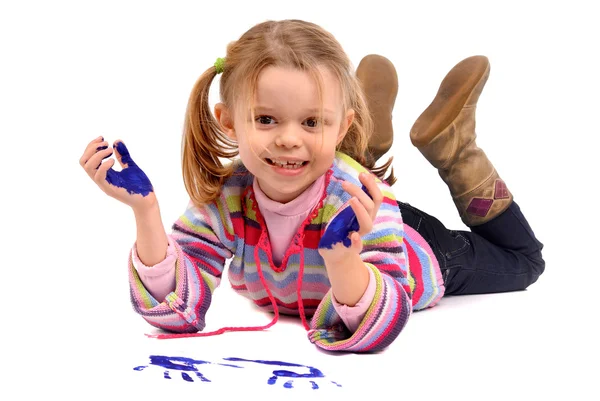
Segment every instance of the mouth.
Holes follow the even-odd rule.
[[[268,164],[273,166],[292,170],[301,168],[308,164],[308,161],[292,160],[276,160],[267,158],[264,160],[266,160]]]

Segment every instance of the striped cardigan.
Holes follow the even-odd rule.
[[[262,309],[275,312],[276,319],[279,313],[300,315],[308,331],[308,339],[319,347],[327,350],[360,352],[381,350],[391,344],[405,325],[412,311],[432,306],[443,296],[444,288],[437,261],[426,242],[413,230],[403,226],[400,210],[389,186],[384,182],[377,180],[384,197],[371,232],[363,237],[362,261],[373,271],[376,282],[375,296],[357,330],[350,333],[333,307],[331,289],[323,259],[318,252],[318,243],[329,222],[347,206],[351,197],[340,185],[345,180],[360,186],[358,175],[366,169],[348,156],[338,152],[332,166],[326,174],[325,190],[317,206],[302,224],[279,266],[274,264],[270,250],[269,236],[252,190],[253,175],[236,159],[233,175],[226,181],[218,199],[202,207],[196,207],[190,202],[185,212],[174,224],[170,236],[176,248],[176,289],[162,302],[157,301],[144,287],[134,267],[131,254],[129,261],[129,273],[132,304],[136,312],[152,325],[170,332],[191,333],[202,331],[205,326],[205,315],[210,305],[212,293],[219,284],[226,260],[232,258],[228,272],[230,282],[234,290],[251,299]],[[309,326],[305,321],[305,316],[312,316]]]

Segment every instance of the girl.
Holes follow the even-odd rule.
[[[398,336],[412,311],[434,306],[449,288],[455,293],[506,291],[521,288],[513,278],[521,274],[522,260],[535,260],[520,238],[506,246],[502,235],[516,218],[526,232],[528,227],[512,200],[503,200],[501,217],[482,224],[482,235],[447,231],[438,221],[406,204],[397,203],[389,187],[394,181],[393,173],[383,179],[392,160],[375,170],[375,156],[386,152],[366,151],[373,126],[360,85],[342,48],[333,36],[314,24],[295,20],[257,24],[228,47],[227,54],[200,77],[190,95],[183,139],[183,177],[191,200],[169,236],[164,231],[157,201],[149,180],[133,161],[125,145],[119,141],[113,145],[123,170],[113,171],[112,151],[102,137],[90,142],[79,162],[104,192],[133,207],[138,235],[129,258],[131,297],[135,310],[153,326],[184,335],[162,334],[155,337],[211,335],[229,330],[265,329],[276,323],[279,313],[299,314],[311,341],[323,349],[360,352],[384,349]],[[435,100],[417,122],[410,136],[426,157],[436,160],[436,152],[449,152],[439,144],[468,136],[470,112],[462,113],[461,101],[470,109],[477,90],[467,84],[459,87],[456,97]],[[264,327],[222,329],[212,333],[197,333],[205,327],[204,317],[227,260],[232,258],[228,275],[233,288],[276,316]],[[477,276],[475,248],[495,249],[499,264],[489,272],[509,284],[497,288]],[[344,223],[335,217],[346,215],[351,207],[359,226],[343,243],[325,244],[320,240],[332,230],[343,234]],[[363,69],[363,86],[371,102],[382,94],[372,82],[381,78],[369,73],[368,62]],[[220,99],[212,115],[207,101],[211,81],[221,72]],[[452,192],[458,166],[468,172],[476,160],[463,156],[448,175]],[[443,129],[452,115],[468,128],[463,131]],[[469,65],[450,87],[469,81],[473,69]],[[476,238],[455,249],[457,242],[469,234]],[[446,261],[461,256],[463,270]],[[403,224],[400,206],[415,229]],[[233,158],[239,154],[239,159],[224,165],[219,158]],[[474,147],[474,141],[460,141],[461,148]],[[467,286],[462,283],[476,280],[481,286]],[[391,139],[391,124],[390,130],[377,135]],[[461,206],[465,195],[455,192]],[[387,125],[376,120],[378,130]],[[437,165],[444,172],[449,163]],[[516,250],[503,250],[513,244]]]

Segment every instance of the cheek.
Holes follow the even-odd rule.
[[[246,132],[238,141],[239,152],[241,157],[258,157],[260,158],[267,148],[267,145],[264,140],[261,136],[254,133],[249,134]]]
[[[320,160],[321,158],[321,163],[329,165],[331,161],[335,158],[336,144],[335,140],[326,139],[324,142],[319,142],[317,146],[314,149],[315,154],[319,155]]]
[[[324,149],[327,149],[327,152],[330,152],[335,153],[335,148],[337,147],[338,137],[338,131],[334,129],[332,129],[325,133],[327,134],[321,140]]]
[[[264,145],[261,143],[260,138],[253,134],[250,135],[245,137],[245,142],[244,144],[248,151],[259,152],[264,148]]]

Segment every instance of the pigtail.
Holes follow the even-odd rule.
[[[189,100],[186,112],[182,144],[182,170],[185,187],[193,203],[198,206],[211,202],[217,198],[226,179],[232,175],[234,166],[230,163],[224,165],[219,158],[233,159],[238,153],[237,143],[231,139],[220,129],[220,125],[213,116],[209,103],[209,90],[217,72],[216,67],[211,67],[200,76],[193,88]]]

